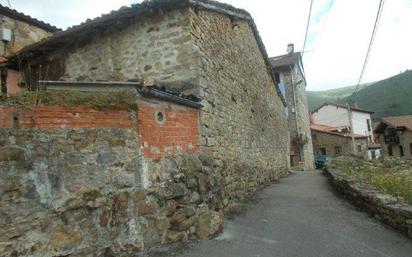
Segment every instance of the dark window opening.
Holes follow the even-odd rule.
[[[358,145],[357,148],[358,153],[361,153],[362,151],[362,146],[360,145]]]
[[[412,157],[412,143],[410,143],[409,147],[410,149],[410,153]]]
[[[320,148],[319,151],[320,155],[326,155],[327,153],[326,148]]]
[[[158,113],[157,111],[156,118],[157,122],[162,123],[165,121],[165,116],[163,112],[159,111]]]
[[[1,95],[7,96],[7,73],[3,71],[1,74],[1,92],[0,96]]]
[[[388,154],[389,156],[393,156],[393,150],[391,145],[389,145],[388,148]]]
[[[371,130],[371,124],[369,119],[367,119],[367,126],[369,133]]]
[[[402,145],[400,145],[399,148],[400,156],[403,157],[404,155],[404,150]]]
[[[342,147],[340,146],[335,146],[335,154],[338,155],[342,154]]]
[[[374,150],[371,151],[371,156],[372,160],[375,160],[376,158],[376,151]]]
[[[277,72],[275,72],[274,75],[277,83],[279,84],[280,82],[280,74]]]

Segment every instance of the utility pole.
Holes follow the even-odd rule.
[[[348,103],[347,102],[348,118],[349,118],[350,132],[352,144],[352,150],[355,155],[357,155],[357,152],[355,140],[353,128],[353,123],[352,114],[351,105]]]

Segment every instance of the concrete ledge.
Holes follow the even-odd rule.
[[[347,199],[356,206],[366,212],[383,222],[389,225],[412,238],[412,206],[410,205],[402,204],[397,198],[387,194],[385,194],[373,188],[369,187],[356,178],[352,176],[347,175],[340,171],[335,169],[328,169],[324,168],[323,172],[329,179],[333,186]]]

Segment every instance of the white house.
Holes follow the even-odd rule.
[[[350,107],[351,113],[348,112],[348,106],[346,105],[334,103],[325,103],[312,112],[312,123],[317,124],[331,126],[343,131],[347,130],[354,134],[367,136],[368,140],[368,144],[361,149],[357,149],[357,153],[365,152],[371,160],[380,156],[380,147],[375,143],[372,124],[371,114],[374,112],[369,111],[356,107]]]

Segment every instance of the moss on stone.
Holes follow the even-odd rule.
[[[76,107],[83,107],[97,110],[108,109],[119,109],[136,110],[137,106],[134,95],[124,92],[98,93],[95,92],[91,93],[76,91],[58,91],[54,92],[46,91],[24,91],[24,92],[9,96],[5,98],[0,98],[0,105],[16,105],[25,108],[29,108],[32,106],[42,105],[51,106],[59,106],[71,108]]]

